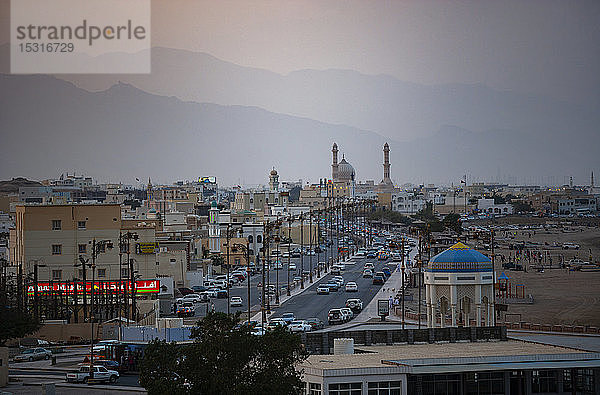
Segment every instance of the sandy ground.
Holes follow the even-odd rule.
[[[540,273],[534,268],[541,263],[534,260],[524,259],[520,261],[527,271],[501,270],[501,259],[497,258],[496,265],[498,273],[504,271],[512,284],[524,284],[526,294],[532,294],[535,303],[523,305],[513,304],[508,305],[509,321],[523,321],[531,323],[600,326],[600,272],[577,272],[564,269],[545,269]],[[546,230],[537,230],[521,229],[496,232],[496,240],[500,248],[495,251],[497,256],[504,255],[505,260],[515,261],[515,251],[508,248],[508,244],[523,241],[534,244],[531,250],[540,251],[545,258],[540,262],[549,265],[551,257],[554,268],[561,261],[567,262],[574,258],[600,264],[600,224],[598,219],[569,219],[565,220],[519,217],[509,217],[493,221],[493,225],[499,226],[510,224],[522,225],[547,224]],[[466,243],[489,256],[491,251],[483,249],[483,241],[469,240]],[[562,249],[563,243],[577,243],[580,249]],[[407,303],[407,307],[414,312],[417,308],[416,303]],[[479,221],[472,224],[482,226],[490,225],[489,221]],[[417,289],[411,289],[416,300]]]

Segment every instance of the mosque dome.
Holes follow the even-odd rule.
[[[270,175],[271,175],[273,176],[278,174],[276,170],[273,168],[270,173]]]
[[[355,175],[355,171],[352,165],[345,160],[345,158],[343,158],[340,162],[338,166],[338,176],[337,178],[341,181],[349,181],[354,180]]]
[[[442,272],[446,273],[457,272],[492,272],[493,270],[491,261],[488,257],[481,253],[464,244],[459,242],[429,260],[427,271],[432,272]]]

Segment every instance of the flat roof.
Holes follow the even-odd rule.
[[[355,350],[365,353],[329,355],[310,355],[301,366],[309,373],[321,370],[332,371],[328,375],[340,375],[342,370],[348,375],[348,369],[368,370],[375,374],[372,368],[381,368],[381,372],[414,373],[427,373],[527,368],[534,366],[540,368],[554,368],[561,364],[583,363],[583,366],[600,366],[600,354],[565,347],[514,340],[502,341],[466,342],[382,346],[355,346]]]

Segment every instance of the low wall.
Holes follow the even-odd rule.
[[[495,326],[491,327],[457,327],[414,329],[372,330],[359,330],[353,331],[351,327],[346,330],[317,332],[313,333],[309,332],[302,333],[302,340],[306,347],[307,351],[314,354],[329,354],[333,348],[334,339],[339,338],[353,338],[356,345],[395,344],[400,343],[405,343],[412,344],[422,342],[430,343],[443,342],[469,341],[473,342],[481,340],[507,340],[507,336],[506,327],[500,326]]]
[[[59,323],[45,323],[37,332],[27,337],[32,337],[55,342],[78,343],[82,341],[89,341],[91,333],[91,324],[87,323],[73,323],[69,324]],[[94,323],[94,334],[97,340],[102,340],[102,334],[99,330],[99,323]]]
[[[600,334],[600,328],[591,326],[556,325],[546,324],[532,323],[526,322],[520,321],[522,322],[505,322],[504,324],[508,329],[521,330],[541,331],[546,332],[572,333],[579,334]]]
[[[6,386],[8,382],[8,362],[9,356],[8,347],[0,347],[0,388]]]

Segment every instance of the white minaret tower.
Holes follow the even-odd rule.
[[[216,201],[213,201],[209,210],[209,251],[212,253],[221,253],[220,244],[220,233],[219,214],[219,210]]]
[[[269,180],[269,186],[270,192],[279,192],[279,183],[278,178],[279,180],[278,172],[273,168],[270,173]]]
[[[338,175],[338,147],[336,143],[334,143],[332,149],[332,180],[336,182]]]
[[[393,184],[390,177],[390,167],[389,154],[390,150],[387,141],[384,145],[383,150],[384,154],[383,173],[383,177],[382,184],[387,185],[391,185]]]

